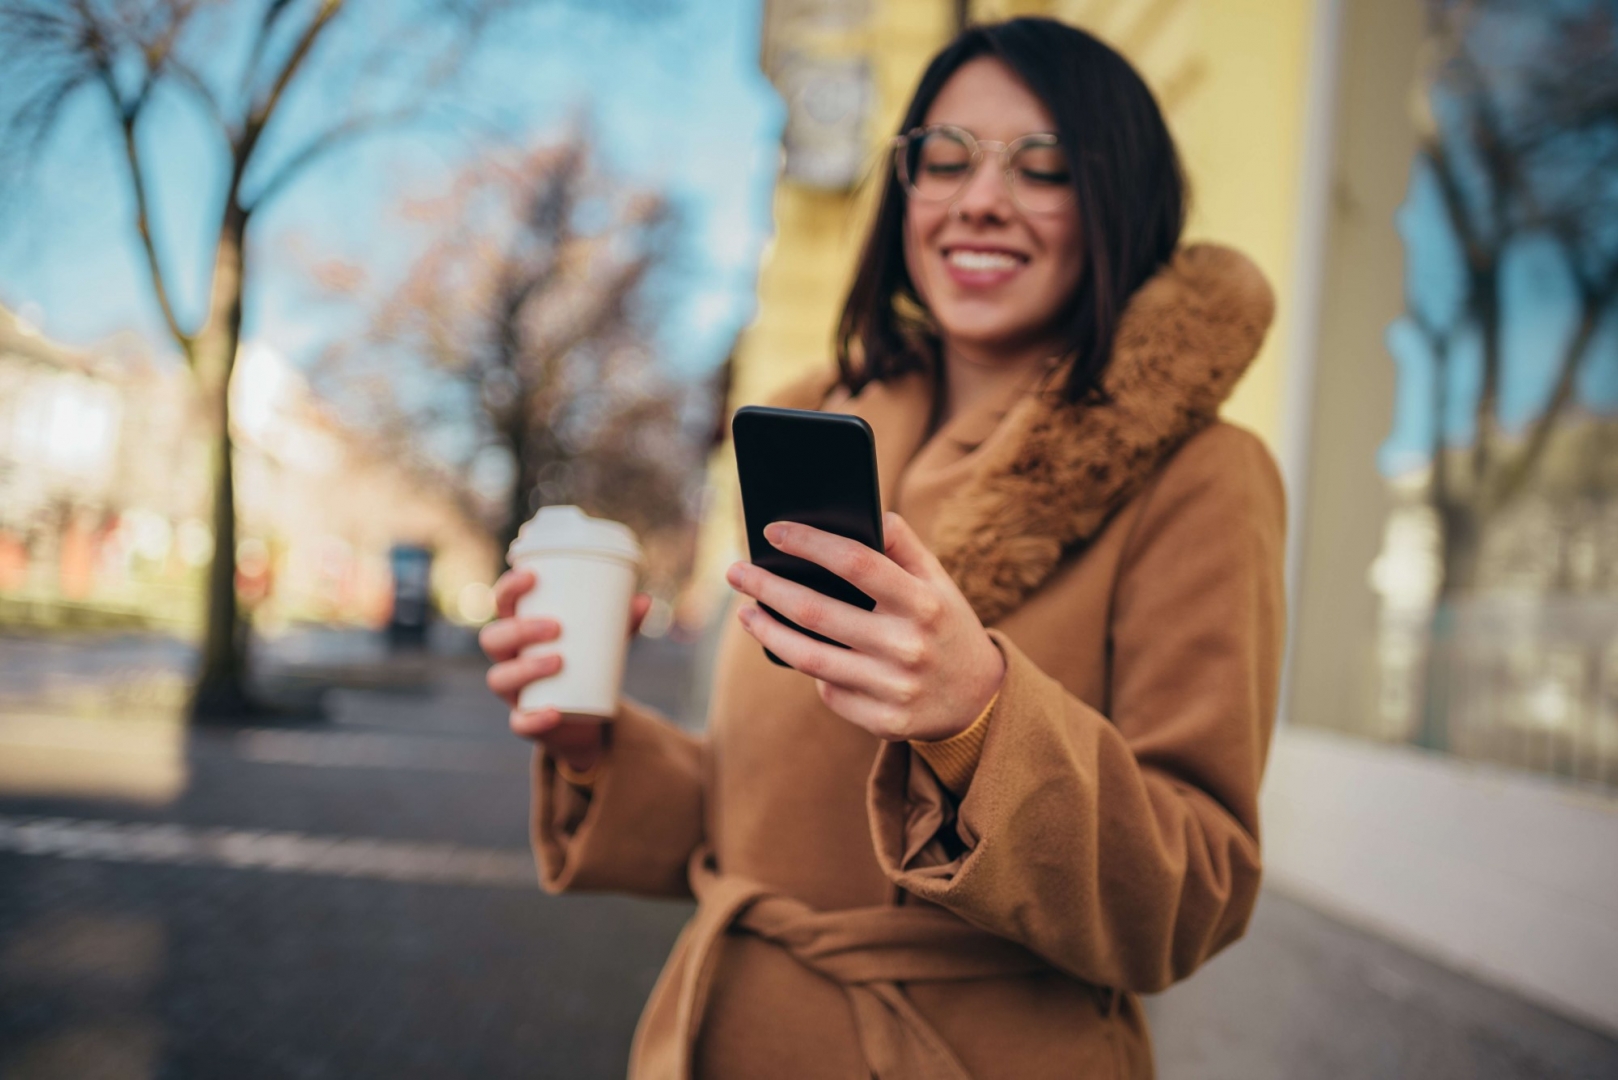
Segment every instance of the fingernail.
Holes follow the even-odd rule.
[[[752,620],[754,616],[754,610],[750,607],[745,607],[739,610],[739,619],[744,626],[750,626]]]
[[[744,563],[738,562],[731,565],[726,572],[726,578],[727,582],[734,586],[739,584],[742,578]]]
[[[787,528],[783,523],[777,522],[766,526],[763,531],[766,538],[773,544],[778,544],[787,537]]]

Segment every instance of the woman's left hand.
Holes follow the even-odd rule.
[[[825,567],[875,600],[877,608],[869,612],[784,579],[748,562],[735,563],[726,576],[731,586],[803,627],[850,646],[844,649],[815,640],[784,625],[752,604],[738,612],[743,626],[761,644],[798,671],[815,678],[821,699],[837,714],[884,740],[941,740],[968,728],[992,699],[1004,678],[1004,659],[954,581],[901,517],[891,512],[884,515],[885,555],[849,539],[801,524],[778,522],[765,528],[766,537],[775,548]]]

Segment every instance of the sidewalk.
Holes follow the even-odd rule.
[[[534,887],[527,848],[527,751],[506,732],[504,710],[483,689],[475,657],[418,656],[419,689],[354,686],[327,692],[328,721],[308,726],[129,734],[137,720],[48,713],[50,693],[31,695],[29,718],[11,727],[0,699],[0,759],[16,756],[18,743],[93,722],[126,738],[172,738],[175,783],[168,797],[83,789],[20,792],[0,786],[0,1075],[11,1077],[622,1077],[634,1021],[689,906],[611,897],[547,898]],[[1267,891],[1247,938],[1187,983],[1149,1002],[1163,1080],[1352,1080],[1405,1077],[1505,1080],[1618,1076],[1618,1044],[1473,983]],[[173,650],[136,639],[77,652],[61,644],[17,650],[0,638],[0,680],[26,669],[36,691],[94,684],[108,693],[173,667]],[[676,713],[692,697],[685,649],[670,642],[638,641],[631,665],[635,694]],[[61,737],[50,754],[93,756],[95,742]]]

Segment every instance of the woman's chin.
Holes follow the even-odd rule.
[[[986,360],[1013,359],[1029,351],[1033,342],[1039,335],[1029,328],[1006,320],[963,320],[956,322],[940,319],[946,340],[959,351],[975,359]]]

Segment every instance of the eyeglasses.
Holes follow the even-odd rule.
[[[954,201],[966,188],[987,151],[999,153],[1008,191],[1014,203],[1028,213],[1048,213],[1061,209],[1075,198],[1068,160],[1055,134],[1040,133],[1024,135],[1008,144],[976,139],[969,131],[949,125],[936,125],[913,130],[893,140],[896,172],[911,197],[932,202]]]

